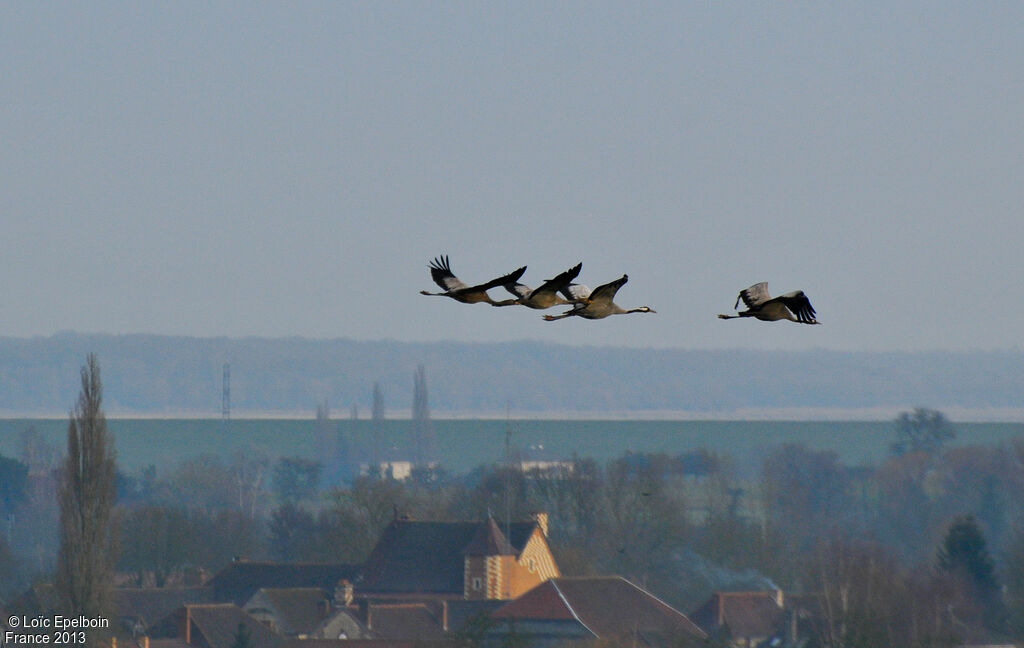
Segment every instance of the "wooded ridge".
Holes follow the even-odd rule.
[[[683,411],[718,412],[756,408],[863,408],[923,406],[939,408],[1019,408],[1024,387],[1024,352],[894,352],[707,350],[578,347],[529,341],[482,344],[448,342],[420,343],[292,338],[218,338],[60,333],[53,336],[26,338],[0,337],[0,414],[63,414],[74,398],[76,369],[88,353],[95,352],[104,366],[108,412],[147,414],[220,414],[224,364],[230,364],[230,398],[233,411],[312,412],[325,401],[338,413],[355,406],[368,417],[374,382],[380,383],[389,409],[407,409],[412,405],[413,376],[419,364],[425,367],[430,409],[435,412],[577,412]]]

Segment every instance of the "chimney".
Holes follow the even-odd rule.
[[[442,629],[445,633],[449,631],[449,606],[447,600],[442,600]]]
[[[184,587],[202,587],[208,578],[208,574],[205,569],[201,567],[191,568],[184,571],[183,577]]]
[[[191,622],[190,607],[187,605],[182,608],[182,616],[184,623],[183,627],[180,630],[179,636],[183,637],[186,644],[191,646]]]
[[[370,601],[367,599],[361,599],[359,603],[359,617],[367,628],[372,630],[372,614]]]
[[[541,529],[545,537],[548,537],[549,533],[549,516],[547,512],[533,512],[531,517]]]
[[[346,579],[342,579],[336,586],[334,592],[334,605],[337,607],[350,607],[354,598],[354,587],[351,582]]]
[[[779,608],[782,609],[784,608],[784,601],[785,603],[783,591],[781,588],[775,591],[775,600]]]

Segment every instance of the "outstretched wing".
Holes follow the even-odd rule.
[[[509,274],[476,286],[469,286],[455,276],[451,271],[448,257],[444,255],[436,258],[430,265],[432,278],[439,287],[450,293],[468,291],[483,291],[506,284],[515,284],[525,272],[526,265]]]
[[[780,296],[776,299],[790,310],[800,323],[811,324],[816,324],[816,313],[809,300],[803,291],[794,291]]]
[[[436,258],[430,264],[432,278],[439,287],[448,292],[452,292],[467,288],[467,285],[457,278],[451,271],[447,254]]]
[[[580,263],[566,271],[561,273],[553,278],[548,280],[532,292],[535,294],[546,292],[555,292],[562,291],[565,295],[565,290],[581,271],[582,263]]]
[[[733,309],[737,308],[741,299],[748,309],[753,309],[771,299],[767,286],[767,282],[760,282],[740,291]]]
[[[617,292],[628,280],[628,275],[624,274],[620,279],[601,285],[594,289],[589,298],[591,302],[604,302],[611,303]]]
[[[508,284],[516,284],[525,272],[527,267],[526,265],[508,274],[479,285],[471,287],[474,290],[486,290]]]
[[[521,299],[524,299],[530,295],[533,291],[529,286],[519,283],[508,283],[504,285],[505,289],[510,293]]]
[[[560,290],[560,292],[569,300],[588,300],[592,292],[589,287],[582,284],[575,284],[571,283]]]

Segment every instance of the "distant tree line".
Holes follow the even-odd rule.
[[[67,333],[45,338],[0,338],[0,411],[50,413],[73,401],[78,386],[66,367],[76,366],[86,351],[94,351],[105,360],[110,411],[219,413],[221,409],[223,364],[231,362],[232,411],[305,411],[309,403],[325,399],[372,411],[371,387],[376,381],[392,403],[412,404],[415,386],[408,379],[410,370],[422,365],[445,381],[431,386],[432,408],[446,411],[504,412],[510,395],[515,394],[514,406],[523,411],[565,411],[570,403],[587,403],[588,411],[686,410],[719,411],[756,407],[822,407],[845,408],[893,406],[916,402],[955,403],[964,407],[1018,407],[1024,388],[1024,352],[972,353],[864,353],[815,350],[801,352],[783,351],[593,348],[522,342],[495,344],[364,342],[349,340],[187,338],[151,335],[92,335]],[[643,367],[644,379],[636,379],[635,367]],[[771,372],[751,371],[769,365]]]

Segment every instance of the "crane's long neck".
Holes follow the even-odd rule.
[[[553,321],[573,316],[579,314],[575,311],[569,311],[559,315],[544,315],[542,316],[545,321]]]
[[[517,305],[521,305],[521,301],[518,299],[512,299],[497,301],[492,300],[489,295],[485,301],[491,305],[497,307],[510,306]]]

